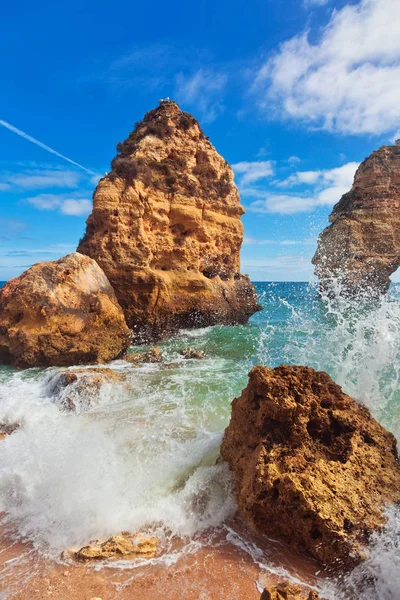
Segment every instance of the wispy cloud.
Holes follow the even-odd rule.
[[[92,208],[92,201],[88,199],[71,197],[66,195],[48,194],[43,193],[26,199],[27,202],[32,205],[41,210],[58,210],[63,214],[71,216],[84,216],[89,214]]]
[[[267,113],[301,121],[313,127],[320,127],[330,131],[348,134],[380,134],[398,129],[400,120],[400,2],[396,0],[361,0],[356,4],[349,4],[333,12],[329,22],[316,42],[310,41],[308,32],[302,33],[283,43],[276,55],[266,61],[258,71],[254,80],[253,90],[258,97],[260,108]]]
[[[195,72],[190,74],[179,73],[176,75],[175,96],[178,102],[189,107],[193,107],[200,112],[201,120],[205,123],[214,121],[224,110],[223,98],[228,79],[226,74],[207,69],[201,68]]]
[[[247,207],[249,211],[261,214],[270,213],[276,213],[286,215],[312,211],[321,206],[332,206],[351,188],[358,163],[352,162],[332,169],[308,171],[299,171],[282,180],[276,179],[263,186],[250,184],[240,187],[242,198],[253,199]],[[283,188],[285,192],[281,193]]]
[[[328,4],[329,0],[303,0],[303,5],[307,8],[315,6],[323,6],[327,4]]]
[[[37,168],[35,169],[26,169],[16,172],[0,172],[0,190],[7,191],[16,186],[20,188],[26,189],[55,188],[53,187],[68,188],[75,188],[80,182],[82,178],[80,174],[76,171],[66,170],[59,168]]]
[[[248,162],[244,161],[236,163],[232,165],[235,174],[239,175],[240,181],[240,185],[244,186],[272,176],[274,172],[274,162],[269,160],[267,161],[260,161]]]
[[[42,142],[38,140],[26,133],[7,122],[3,120],[0,120],[0,125],[11,131],[19,136],[36,145],[48,152],[49,152],[91,174],[94,175],[97,174],[78,163],[60,153],[46,145]]]

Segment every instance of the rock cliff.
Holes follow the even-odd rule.
[[[400,471],[395,438],[374,420],[367,409],[359,405],[336,385],[327,374],[308,367],[282,365],[274,369],[258,366],[250,372],[248,386],[232,404],[232,417],[224,437],[221,452],[233,472],[233,483],[242,515],[260,531],[283,538],[301,550],[307,550],[324,564],[350,566],[363,558],[363,549],[371,532],[380,528],[385,522],[383,511],[385,504],[400,501]]]
[[[331,223],[319,236],[317,251],[313,258],[313,263],[316,267],[315,272],[320,281],[321,291],[331,292],[335,290],[348,295],[363,293],[378,295],[387,291],[390,281],[390,275],[400,266],[400,139],[395,146],[384,146],[370,155],[358,168],[351,190],[345,194],[334,207],[329,219]]]
[[[243,236],[241,217],[244,212],[233,178],[233,171],[204,135],[196,119],[170,101],[161,101],[159,107],[149,112],[124,142],[117,145],[118,154],[112,162],[112,169],[99,183],[94,193],[92,214],[88,217],[86,233],[77,250],[94,258],[106,273],[124,311],[128,324],[142,340],[156,340],[184,327],[198,327],[220,323],[224,324],[245,323],[252,314],[259,309],[255,290],[247,276],[241,275],[239,254]]]
[[[11,364],[22,368],[40,366],[67,366],[75,364],[106,362],[117,357],[129,347],[130,333],[125,321],[124,316],[109,282],[104,273],[94,260],[77,252],[55,261],[35,264],[20,276],[9,281],[0,291],[0,364]]]

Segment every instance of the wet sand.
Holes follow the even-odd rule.
[[[161,595],[164,600],[259,600],[261,588],[282,578],[285,570],[293,577],[313,586],[320,566],[311,559],[306,559],[296,554],[281,544],[260,536],[255,536],[237,519],[215,532],[206,534],[198,540],[203,544],[194,552],[181,556],[173,565],[158,560],[144,562],[124,561],[102,563],[60,563],[44,558],[28,544],[13,539],[11,527],[2,528],[0,550],[0,600],[40,600],[44,599],[65,600],[156,600]],[[252,550],[253,556],[237,545],[238,537]]]

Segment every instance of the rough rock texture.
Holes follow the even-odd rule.
[[[48,366],[53,365],[65,366],[76,364],[106,362],[119,356],[129,345],[130,335],[124,316],[108,280],[104,273],[93,259],[78,253],[73,253],[57,261],[35,264],[20,276],[7,282],[0,291],[0,363],[13,364],[18,367]]]
[[[297,585],[287,582],[282,582],[275,586],[271,587],[265,588],[259,600],[321,600],[317,592],[311,590],[307,590]]]
[[[251,315],[259,309],[255,290],[247,276],[240,275],[240,249],[243,237],[241,217],[244,212],[233,178],[233,171],[204,135],[196,119],[170,101],[161,101],[159,107],[149,112],[125,141],[117,146],[119,154],[112,162],[112,170],[99,183],[94,194],[92,214],[88,217],[86,233],[77,250],[94,258],[104,270],[112,285],[125,314],[128,325],[144,340],[160,339],[182,327],[196,327],[217,324],[245,323]]]
[[[187,349],[183,349],[180,353],[183,358],[188,359],[199,359],[197,360],[205,359],[207,358],[207,354],[203,351],[194,349],[192,348],[185,348]]]
[[[0,423],[0,439],[4,439],[7,435],[10,435],[19,429],[20,425],[17,423]]]
[[[355,175],[354,183],[350,191],[342,196],[341,200],[335,205],[329,219],[332,224],[325,229],[319,237],[317,251],[313,258],[316,275],[320,278],[321,291],[333,292],[337,290],[341,293],[352,295],[364,292],[377,295],[387,291],[390,281],[390,275],[400,266],[400,139],[395,146],[384,146],[370,155],[359,167]]]
[[[110,538],[104,542],[97,540],[93,543],[78,550],[72,549],[67,552],[68,556],[81,560],[102,560],[112,558],[130,557],[153,558],[157,551],[158,539],[154,537],[146,537],[140,534],[131,535],[125,531]]]
[[[221,451],[223,458],[227,460],[233,473],[233,482],[241,512],[259,531],[282,537],[301,550],[307,550],[324,564],[351,565],[363,558],[363,546],[367,543],[369,533],[384,525],[383,505],[400,501],[400,471],[395,438],[375,421],[365,407],[359,405],[336,385],[327,374],[307,367],[283,365],[274,369],[260,366],[253,368],[249,376],[249,382],[239,398],[233,401],[230,426],[226,429]]]
[[[60,371],[49,377],[48,384],[48,391],[61,406],[67,410],[84,410],[90,408],[96,401],[104,384],[123,384],[127,390],[130,387],[125,382],[126,376],[122,373],[116,372],[109,368],[103,368],[98,367],[94,368],[77,369]]]
[[[160,349],[157,345],[145,352],[129,353],[123,356],[124,360],[133,364],[150,363],[163,363],[163,357]]]

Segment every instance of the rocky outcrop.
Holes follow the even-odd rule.
[[[132,364],[151,363],[163,363],[163,357],[160,349],[158,346],[154,346],[145,352],[129,353],[123,356],[124,360]]]
[[[104,384],[123,385],[127,391],[131,388],[125,382],[125,374],[116,372],[109,368],[95,367],[97,368],[91,368],[67,370],[51,374],[47,382],[47,388],[48,392],[53,398],[55,402],[62,406],[64,410],[79,411],[91,408],[99,397],[102,388]]]
[[[384,146],[370,155],[358,168],[351,190],[343,196],[334,207],[329,219],[331,223],[319,236],[317,251],[313,258],[316,274],[319,278],[321,291],[331,293],[337,292],[347,295],[353,295],[363,293],[378,295],[386,292],[390,283],[390,276],[400,265],[400,139],[395,146]]]
[[[182,111],[175,102],[161,101],[159,107],[149,112],[124,142],[118,145],[118,154],[112,162],[112,170],[99,183],[94,194],[92,214],[88,217],[86,233],[77,250],[94,258],[104,270],[112,285],[125,314],[128,324],[142,340],[156,340],[182,328],[222,324],[245,323],[252,314],[259,309],[256,293],[247,276],[241,275],[239,254],[243,236],[241,217],[244,212],[233,178],[233,171],[204,135],[196,119]]]
[[[259,600],[321,600],[317,592],[313,590],[307,590],[297,585],[287,582],[282,582],[275,586],[265,588]]]
[[[232,404],[232,417],[223,440],[221,452],[233,472],[233,482],[241,514],[260,531],[283,538],[301,550],[307,550],[323,563],[349,566],[363,558],[363,549],[371,532],[381,528],[385,521],[383,510],[385,504],[400,501],[400,471],[395,438],[374,420],[367,409],[342,392],[326,373],[306,367],[284,365],[274,369],[258,366],[250,372],[248,386]]]
[[[157,551],[158,539],[154,537],[146,537],[140,534],[133,535],[123,532],[109,538],[104,542],[97,540],[90,544],[79,549],[72,548],[64,553],[64,558],[73,558],[84,561],[93,560],[103,560],[113,558],[153,558]]]
[[[182,350],[181,349],[180,355],[185,359],[190,359],[203,360],[207,358],[207,354],[203,351],[194,349],[195,348],[187,348]]]
[[[73,253],[57,261],[35,264],[20,276],[9,281],[0,291],[0,363],[13,365],[24,368],[28,367],[67,366],[75,364],[106,362],[119,356],[129,345],[130,333],[125,321],[124,316],[109,282],[104,273],[93,259],[78,253]]]

